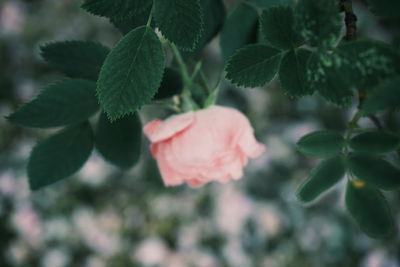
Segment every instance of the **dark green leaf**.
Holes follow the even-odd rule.
[[[345,173],[345,167],[343,158],[340,156],[338,156],[333,158],[326,160],[320,163],[311,173],[308,179],[300,186],[298,190],[297,195],[300,201],[307,203],[313,201],[318,198],[318,197],[337,183],[338,183]]]
[[[141,149],[141,145],[142,129],[140,119],[136,113],[126,116],[111,123],[105,114],[103,113],[100,117],[96,130],[95,143],[97,149],[106,160],[122,169],[126,169],[131,167],[139,160]]]
[[[131,17],[135,14],[140,13],[147,9],[152,5],[152,0],[111,0],[113,1],[107,0],[84,0],[84,1],[81,7],[88,12],[92,14],[109,18],[121,18]]]
[[[121,39],[109,55],[106,60],[100,73],[97,90],[100,103],[103,109],[111,120],[115,120],[127,114],[133,113],[143,105],[150,102],[156,93],[160,85],[162,78],[165,65],[164,52],[160,41],[154,31],[149,27],[143,26],[132,31]]]
[[[247,1],[257,6],[258,7],[264,8],[274,6],[291,6],[294,4],[294,0],[249,0]]]
[[[41,46],[41,54],[43,58],[58,70],[72,78],[82,78],[97,81],[99,72],[104,61],[109,52],[109,49],[96,42],[84,41],[67,41],[63,42],[57,42],[48,44]]]
[[[136,28],[147,24],[152,8],[152,5],[148,5],[148,8],[143,10],[143,11],[135,13],[129,16],[123,17],[112,17],[110,18],[110,22],[124,34],[124,35],[128,33],[132,30]]]
[[[298,97],[313,94],[314,90],[313,87],[308,84],[307,75],[307,64],[309,57],[310,59],[311,52],[307,50],[303,49],[296,49],[290,51],[284,56],[280,65],[279,74],[279,78],[281,86],[285,93],[291,97]]]
[[[70,80],[65,80],[54,84],[47,87],[39,94],[37,98],[22,106],[15,112],[8,117],[9,121],[26,127],[36,127],[41,128],[56,127],[78,123],[85,120],[95,113],[99,108],[95,94],[96,90],[96,84],[90,81],[77,79],[72,79]]]
[[[176,44],[180,49],[191,51],[195,49],[203,30],[203,13],[200,5],[199,0],[171,0],[167,1],[163,0],[154,0],[154,16],[158,27],[164,36],[169,40]]]
[[[308,64],[308,68],[307,72],[308,80],[313,89],[318,91],[327,101],[342,107],[348,106],[351,104],[353,96],[353,92],[348,81],[343,78],[343,72],[342,68],[345,63],[343,59],[337,53],[320,53],[316,52],[311,55]]]
[[[396,189],[400,187],[400,170],[392,165],[392,164],[384,160],[374,156],[366,154],[357,154],[351,155],[348,159],[348,167],[350,172],[358,179],[378,188],[386,190],[391,190]]]
[[[340,153],[342,151],[344,144],[344,140],[343,136],[339,133],[335,131],[325,130],[313,132],[304,136],[298,141],[297,145],[300,152],[308,156],[325,157]]]
[[[389,18],[399,18],[400,16],[400,11],[399,13],[400,7],[400,1],[396,0],[367,0],[370,8],[373,13],[379,16],[381,16]]]
[[[269,41],[267,40],[266,39],[264,36],[261,25],[258,27],[257,34],[257,39],[256,43],[267,45],[270,45]]]
[[[225,21],[226,16],[226,12],[224,4],[222,0],[200,0],[201,7],[204,12],[204,30],[193,53],[197,54],[217,35],[223,26]]]
[[[362,108],[365,114],[369,114],[374,113],[381,110],[392,108],[400,108],[400,75],[393,78],[383,82],[370,92],[368,92],[367,97]]]
[[[352,149],[358,152],[373,153],[384,153],[389,152],[395,150],[399,147],[400,143],[400,136],[388,132],[380,131],[371,131],[369,132],[362,133],[356,136],[351,139],[349,144]]]
[[[227,73],[226,77],[234,84],[240,86],[253,87],[262,86],[273,79],[277,72],[282,58],[282,53],[278,50],[268,46],[260,44],[251,44],[237,51],[234,56],[233,55],[227,64],[226,69]]]
[[[392,47],[382,42],[370,40],[358,40],[356,41],[348,42],[338,47],[336,51],[340,60],[340,65],[338,66],[342,68],[342,79],[346,79],[351,85],[362,91],[367,91],[377,85],[385,79],[386,79],[400,73],[400,56],[394,51]]]
[[[323,48],[330,48],[335,45],[339,37],[342,26],[342,20],[339,9],[339,4],[337,0],[299,0],[295,11],[296,17],[295,15],[296,26],[297,30],[307,43],[311,46]]]
[[[157,92],[157,93],[154,98],[155,99],[162,99],[172,97],[172,96],[180,94],[183,88],[183,83],[182,78],[180,73],[170,68],[166,68],[165,71],[161,85]]]
[[[303,42],[302,38],[294,29],[294,18],[293,9],[289,7],[279,6],[271,7],[263,11],[261,18],[261,29],[264,36],[269,43],[273,46],[280,49],[288,50],[300,46]]]
[[[390,236],[394,231],[394,224],[390,209],[386,200],[380,191],[377,190],[368,186],[356,186],[349,182],[347,186],[345,202],[348,210],[362,231],[363,231],[372,238],[382,238]]]
[[[34,148],[30,156],[28,164],[28,174],[30,187],[33,191],[56,182],[70,176],[79,170],[87,160],[90,155],[93,148],[93,133],[88,121],[80,124],[72,126],[40,141]]]
[[[400,53],[400,36],[398,33],[393,39],[391,43],[393,48],[394,48],[395,51],[397,51],[397,53]]]
[[[248,44],[257,42],[258,24],[258,14],[255,9],[244,3],[239,4],[228,18],[221,32],[220,41],[220,45],[222,57],[224,62],[228,60],[235,52],[238,49]]]

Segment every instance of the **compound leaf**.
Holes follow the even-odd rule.
[[[151,28],[146,26],[142,26],[133,30],[122,38],[111,52],[107,58],[100,73],[97,91],[100,104],[103,109],[111,120],[115,120],[127,114],[131,114],[137,110],[143,105],[150,102],[156,93],[160,85],[163,75],[165,65],[164,52],[160,41],[157,36]]]
[[[392,164],[378,157],[372,155],[356,153],[352,155],[348,158],[348,167],[350,172],[358,179],[378,188],[386,190],[392,190],[396,189],[400,187],[400,170],[392,165]]]
[[[154,99],[158,100],[159,99],[163,99],[167,98],[180,94],[183,88],[183,82],[181,74],[175,70],[170,68],[166,68],[164,74],[163,79],[161,83],[161,85],[157,92],[157,93],[154,98]]]
[[[339,132],[327,130],[321,130],[319,131],[313,132],[304,136],[298,141],[297,146],[300,152],[308,156],[324,157],[329,156],[340,153],[342,151],[344,144],[344,138]]]
[[[110,50],[99,43],[88,41],[65,41],[52,43],[41,46],[41,54],[44,59],[54,67],[61,72],[72,78],[79,78],[97,81],[99,73],[104,61]]]
[[[368,186],[357,186],[349,182],[347,186],[345,201],[347,209],[362,231],[363,231],[372,238],[384,238],[390,236],[394,231],[394,221],[390,209],[386,200],[380,191]]]
[[[46,128],[63,126],[77,123],[85,120],[95,113],[99,108],[96,96],[96,85],[94,82],[80,79],[63,80],[47,87],[38,95],[38,97],[30,102],[23,105],[15,112],[8,117],[8,120],[13,123],[28,127]]]
[[[313,94],[314,88],[308,83],[307,74],[307,63],[311,55],[310,51],[303,49],[296,49],[292,50],[285,54],[280,65],[279,72],[279,78],[281,86],[284,91],[288,96],[293,97],[298,97]]]
[[[203,31],[203,12],[199,0],[154,0],[154,15],[157,26],[165,37],[177,45],[180,49],[191,51],[195,49]]]
[[[30,188],[33,190],[37,190],[43,187],[54,183],[74,174],[76,172],[82,167],[89,157],[93,148],[93,132],[88,122],[84,122],[79,124],[69,127],[55,134],[40,141],[33,149],[28,162],[28,173]]]
[[[248,44],[257,42],[258,26],[258,14],[256,10],[245,3],[240,3],[235,9],[228,17],[226,22],[222,29],[220,39],[220,45],[222,57],[224,62],[225,62],[234,54],[236,50]]]
[[[322,1],[318,0],[300,0],[297,5],[295,11],[295,17],[296,31],[304,38],[305,42],[311,46],[323,48],[324,49],[333,47],[336,43],[339,37],[342,26],[342,20],[338,6],[338,1],[334,0],[326,0]]]
[[[383,131],[372,131],[363,133],[357,135],[351,139],[349,144],[352,149],[358,152],[371,153],[384,153],[389,152],[395,150],[399,147],[400,143],[400,136],[387,132]]]
[[[253,87],[262,86],[273,79],[277,72],[282,58],[282,54],[280,50],[261,44],[251,44],[237,51],[233,57],[228,61],[226,69],[227,73],[226,77],[234,84],[240,86]]]
[[[362,109],[365,114],[369,114],[374,113],[381,110],[393,108],[400,108],[400,76],[395,77],[387,80],[381,83],[376,87],[372,90],[368,92],[367,97],[362,108]]]
[[[300,201],[307,203],[311,202],[318,198],[318,197],[337,183],[338,183],[345,173],[345,166],[343,158],[341,156],[337,156],[330,159],[325,160],[318,165],[311,173],[307,180],[301,185],[298,190],[297,195]]]
[[[138,160],[140,156],[141,148],[142,126],[139,118],[136,113],[124,117],[113,122],[110,122],[105,113],[102,113],[99,119],[96,130],[95,139],[95,147],[106,160],[122,169],[126,169],[132,167]]]
[[[261,16],[261,30],[266,40],[269,41],[270,45],[280,49],[287,50],[298,47],[303,43],[303,39],[294,29],[294,16],[292,7],[279,6],[275,6],[264,10]]]

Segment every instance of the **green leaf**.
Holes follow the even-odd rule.
[[[152,0],[111,0],[113,1],[107,0],[85,0],[81,6],[81,7],[88,12],[94,15],[101,16],[109,18],[122,18],[131,17],[135,14],[140,13],[147,9],[152,5]]]
[[[394,231],[394,223],[388,203],[380,191],[377,190],[368,186],[361,186],[363,187],[356,186],[349,182],[347,186],[345,201],[346,202],[346,206],[349,212],[362,231],[363,231],[372,238],[384,238],[390,236]]]
[[[161,85],[157,92],[157,93],[154,98],[155,99],[163,99],[172,97],[172,96],[180,94],[183,88],[183,82],[181,74],[175,70],[170,68],[166,68],[164,73],[163,80],[162,79]]]
[[[143,11],[135,13],[129,16],[123,17],[112,17],[110,18],[110,22],[124,34],[124,35],[128,33],[132,30],[138,27],[146,25],[148,21],[152,9],[152,5],[148,5],[148,8],[143,10]],[[152,24],[152,28],[154,26],[153,22]]]
[[[27,127],[34,127],[41,128],[56,127],[78,123],[85,120],[95,113],[99,108],[95,94],[96,90],[96,84],[90,81],[77,79],[72,79],[70,80],[65,80],[46,87],[36,98],[30,102],[23,105],[15,112],[8,117],[9,121],[16,124]]]
[[[280,6],[276,6],[264,10],[261,16],[261,30],[263,34],[265,39],[273,46],[279,49],[288,50],[302,45],[303,41],[302,37],[294,30],[294,16],[293,9],[289,7]]]
[[[342,68],[345,63],[342,57],[335,53],[314,52],[311,56],[308,62],[308,68],[307,72],[308,80],[313,89],[316,90],[329,102],[337,105],[343,107],[349,106],[352,102],[353,92],[347,80],[342,78],[343,76],[343,72]]]
[[[381,110],[393,108],[400,108],[400,76],[395,77],[387,80],[383,82],[370,92],[368,92],[367,97],[362,108],[362,109],[365,114],[369,114],[374,113]]]
[[[362,91],[367,91],[377,85],[385,79],[386,79],[400,73],[400,58],[399,56],[390,45],[378,41],[368,40],[359,40],[355,41],[347,42],[336,49],[336,52],[340,60],[342,71],[342,77],[348,81],[353,86]]]
[[[123,34],[127,34],[129,32],[133,29],[147,24],[152,8],[152,0],[85,0],[83,4],[82,3],[82,8],[92,14],[100,16],[109,18],[110,22],[120,30]]]
[[[340,13],[338,0],[299,0],[295,10],[295,22],[297,30],[307,43],[311,46],[323,48],[330,48],[335,45],[339,37],[342,26],[342,19]]]
[[[93,148],[93,132],[88,122],[84,122],[79,124],[69,127],[55,134],[40,141],[33,149],[28,162],[28,173],[30,188],[33,190],[37,190],[43,187],[54,183],[74,174],[76,172],[82,167],[89,157]]]
[[[217,35],[222,28],[225,22],[226,16],[226,10],[224,4],[222,0],[200,0],[201,7],[204,12],[204,30],[193,53],[197,54]]]
[[[398,52],[396,53],[400,53],[400,35],[398,34],[396,34],[391,43],[394,50]]]
[[[327,130],[316,131],[311,133],[304,136],[298,141],[297,145],[300,152],[308,156],[325,157],[340,153],[342,151],[344,144],[344,138],[339,132]]]
[[[263,8],[275,6],[291,6],[294,4],[294,0],[249,0],[247,1],[257,6],[258,7]]]
[[[161,43],[154,31],[149,27],[143,26],[132,31],[122,38],[108,56],[100,73],[97,91],[101,106],[111,120],[115,120],[127,114],[131,114],[150,101],[156,93],[162,80],[165,62],[164,53]]]
[[[245,3],[240,3],[235,9],[229,16],[221,32],[220,41],[220,45],[222,57],[224,62],[228,60],[235,52],[238,49],[248,44],[257,42],[258,24],[258,14],[256,10]]]
[[[371,131],[369,132],[362,133],[356,136],[351,139],[349,144],[352,149],[358,152],[373,153],[384,153],[392,151],[397,149],[400,145],[400,136],[388,132],[382,131]]]
[[[319,164],[316,168],[314,168],[307,180],[301,184],[298,190],[297,195],[300,201],[307,203],[311,202],[318,198],[322,194],[333,186],[338,183],[345,173],[345,167],[343,158],[341,156],[338,156],[325,160]]]
[[[226,69],[227,73],[226,77],[234,84],[240,86],[253,87],[262,86],[273,79],[277,72],[282,58],[282,52],[276,49],[262,44],[251,44],[237,51],[233,57],[228,61]]]
[[[109,52],[109,49],[96,42],[86,41],[65,41],[63,42],[59,42],[51,43],[41,46],[41,54],[44,59],[54,67],[61,72],[72,78],[79,78],[97,81],[99,72],[104,61]]]
[[[95,147],[106,160],[122,169],[126,169],[132,167],[139,160],[141,149],[142,126],[141,125],[140,119],[136,113],[130,115],[123,118],[119,119],[112,123],[109,121],[106,115],[103,112],[99,119],[97,126],[95,138]]]
[[[350,172],[358,179],[378,188],[386,190],[392,190],[396,189],[400,187],[400,170],[392,165],[392,164],[384,160],[372,155],[355,153],[348,158],[348,167]]]
[[[180,49],[191,51],[195,49],[203,30],[203,13],[200,5],[199,0],[171,0],[167,1],[163,0],[154,0],[154,10],[153,14],[157,25],[160,30],[165,37],[177,45]]]
[[[281,86],[284,91],[288,96],[293,97],[299,97],[313,94],[314,88],[308,84],[307,75],[307,63],[311,55],[310,51],[303,49],[296,49],[292,50],[285,54],[280,65],[279,72],[279,78]]]
[[[385,17],[390,18],[399,18],[400,16],[400,11],[399,13],[400,7],[400,1],[396,0],[367,0],[369,6],[372,12],[376,15]]]

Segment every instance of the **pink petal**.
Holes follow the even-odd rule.
[[[151,155],[154,156],[152,157],[156,159],[157,158],[158,150],[158,144],[156,143],[150,145],[150,149]]]
[[[190,187],[195,188],[197,188],[202,186],[206,183],[204,182],[203,182],[197,179],[191,179],[187,181],[187,183]]]
[[[171,167],[166,160],[166,159],[165,155],[169,153],[168,152],[165,148],[164,144],[162,142],[158,148],[159,157],[157,157],[157,162],[159,170],[165,185],[168,186],[173,186],[180,185],[184,183],[184,180],[181,175],[172,168]]]
[[[193,112],[189,112],[181,115],[174,116],[164,122],[160,120],[156,120],[152,121],[145,125],[144,130],[145,135],[150,139],[153,143],[162,141],[168,139],[187,128],[192,124],[194,120],[194,116]]]
[[[265,152],[265,146],[262,144],[257,142],[252,131],[246,130],[241,137],[238,144],[240,148],[248,157],[252,158],[256,158]]]

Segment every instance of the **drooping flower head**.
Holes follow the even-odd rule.
[[[253,133],[253,129],[245,115],[234,109],[220,106],[212,106],[198,111],[193,111],[171,117],[165,121],[155,120],[148,123],[144,128],[144,132],[151,142],[151,153],[156,160],[165,185],[172,186],[188,183],[191,187],[199,187],[208,182],[217,181],[223,183],[243,177],[243,168],[248,164],[248,158],[255,158],[261,155],[265,149],[264,145],[257,142]]]

